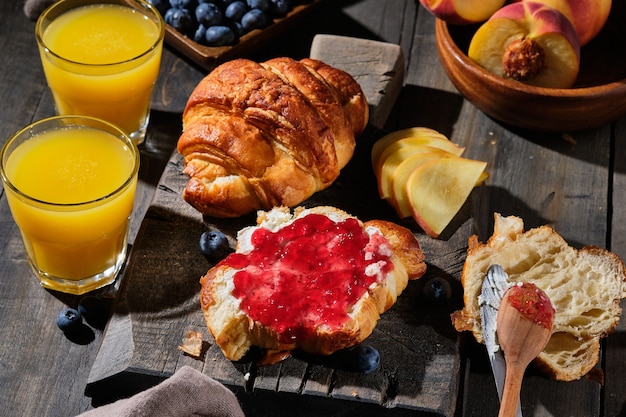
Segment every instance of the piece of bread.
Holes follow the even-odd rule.
[[[179,139],[177,149],[184,158],[184,171],[190,178],[182,196],[185,200],[203,214],[219,217],[236,217],[262,209],[268,210],[281,205],[292,207],[333,183],[353,155],[356,137],[366,128],[369,110],[365,96],[359,85],[349,74],[312,59],[294,60],[290,58],[275,58],[261,64],[241,58],[229,61],[217,67],[198,84],[190,96],[183,113],[183,133]]]
[[[470,238],[468,251],[462,273],[462,283],[464,290],[464,308],[452,314],[452,321],[457,331],[471,331],[478,342],[484,343],[478,298],[487,269],[494,264],[500,264],[509,277],[509,283],[532,282],[546,293],[555,307],[553,334],[545,349],[535,360],[535,365],[554,379],[566,381],[576,380],[588,373],[596,364],[599,358],[600,339],[610,333],[617,326],[621,313],[620,300],[626,297],[626,276],[623,262],[614,253],[598,247],[588,246],[578,250],[572,247],[552,228],[544,226],[525,231],[522,219],[514,216],[504,217],[496,212],[494,232],[486,244],[480,243],[475,235]]]
[[[314,354],[328,354],[360,343],[371,334],[381,314],[391,308],[410,280],[418,278],[425,274],[426,266],[419,243],[409,230],[390,222],[375,220],[363,223],[356,218],[334,207],[322,206],[309,209],[298,207],[291,213],[287,207],[275,208],[268,212],[258,211],[257,225],[244,228],[238,233],[236,251],[212,268],[201,279],[201,305],[208,329],[228,359],[239,360],[254,346],[267,351],[289,351],[297,349]]]

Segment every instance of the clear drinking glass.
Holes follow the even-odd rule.
[[[151,94],[159,71],[165,28],[161,15],[156,9],[144,0],[59,0],[49,7],[39,17],[35,30],[44,72],[55,103],[56,110],[59,115],[85,115],[102,119],[119,126],[137,145],[143,142],[148,124]]]
[[[8,140],[0,152],[0,173],[6,197],[14,219],[21,233],[28,259],[36,276],[45,288],[73,294],[81,294],[108,285],[114,281],[126,258],[129,220],[133,207],[140,159],[137,147],[125,133],[115,126],[102,120],[80,116],[54,116],[34,123],[22,129]]]

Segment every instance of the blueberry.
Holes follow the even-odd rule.
[[[195,10],[195,15],[197,22],[207,27],[218,25],[222,23],[223,14],[219,7],[215,4],[211,3],[202,3],[197,6]]]
[[[441,278],[435,277],[426,282],[423,290],[425,297],[430,301],[437,304],[443,304],[447,303],[451,296],[451,288],[449,282]]]
[[[202,234],[200,238],[200,250],[207,260],[212,263],[218,262],[224,258],[232,251],[227,238],[221,231],[207,231]],[[211,29],[211,28],[207,29],[207,34]]]
[[[206,29],[205,39],[207,46],[218,47],[223,46],[230,45],[234,44],[236,39],[236,35],[230,27],[226,26],[212,26]]]
[[[194,8],[197,2],[196,0],[169,0],[170,5],[172,8],[185,9],[189,9],[189,10]]]
[[[357,358],[357,369],[364,374],[368,374],[374,371],[379,367],[380,363],[380,353],[374,348],[370,346],[366,345],[359,345],[354,348]]]
[[[151,5],[157,9],[162,16],[165,14],[170,7],[168,0],[147,0]]]
[[[246,32],[252,31],[251,30],[263,27],[267,21],[267,16],[262,10],[258,9],[252,9],[244,14],[241,19],[241,25]]]
[[[205,41],[206,28],[203,24],[199,24],[195,31],[193,36],[193,40],[198,43],[203,44]]]
[[[286,15],[291,9],[291,2],[288,0],[270,0],[271,4],[271,10],[273,15],[278,17],[282,17]]]
[[[171,26],[176,30],[185,35],[189,34],[194,28],[194,23],[193,18],[189,10],[185,9],[177,8],[170,8],[163,17],[165,22]]]
[[[270,4],[269,0],[246,0],[246,1],[248,5],[251,9],[257,9],[261,10],[265,12],[270,10]]]
[[[238,21],[241,19],[248,9],[246,5],[243,1],[235,1],[228,5],[225,10],[224,15],[226,18],[232,21]]]
[[[78,310],[71,308],[64,308],[58,315],[56,321],[57,326],[65,333],[73,333],[81,329],[82,325],[82,318],[81,314]]]
[[[245,31],[242,26],[240,22],[232,22],[230,26],[236,37],[239,38],[245,34]]]
[[[379,351],[372,347],[367,345],[356,345],[356,346],[340,350],[329,355],[315,355],[297,351],[293,353],[295,357],[331,368],[344,371],[368,374],[375,371],[380,366],[380,355]]]

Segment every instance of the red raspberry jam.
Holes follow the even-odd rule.
[[[507,292],[507,296],[511,306],[515,307],[524,317],[548,329],[552,328],[553,318],[555,311],[550,300],[545,293],[534,284],[528,282],[512,286]]]
[[[278,333],[281,343],[289,343],[310,338],[315,335],[316,329],[323,325],[332,329],[340,328],[348,319],[349,310],[374,282],[380,282],[393,268],[390,258],[392,252],[388,240],[379,232],[368,235],[356,219],[335,222],[323,215],[309,214],[274,232],[264,228],[255,229],[251,237],[253,248],[248,254],[233,253],[222,262],[240,271],[235,273],[233,295],[241,300],[241,308],[251,319],[271,328]]]

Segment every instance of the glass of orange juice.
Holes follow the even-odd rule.
[[[139,151],[131,139],[119,128],[102,120],[81,116],[56,116],[33,123],[19,131],[7,141],[0,152],[0,173],[7,200],[14,219],[21,233],[28,259],[36,276],[45,288],[73,294],[81,294],[113,283],[126,258],[129,219],[133,206],[139,166]]]
[[[45,10],[38,19],[35,30],[44,72],[55,103],[56,110],[59,115],[85,115],[105,120],[118,126],[139,145],[144,140],[149,119],[151,95],[159,71],[165,27],[160,12],[144,0],[60,0]]]

